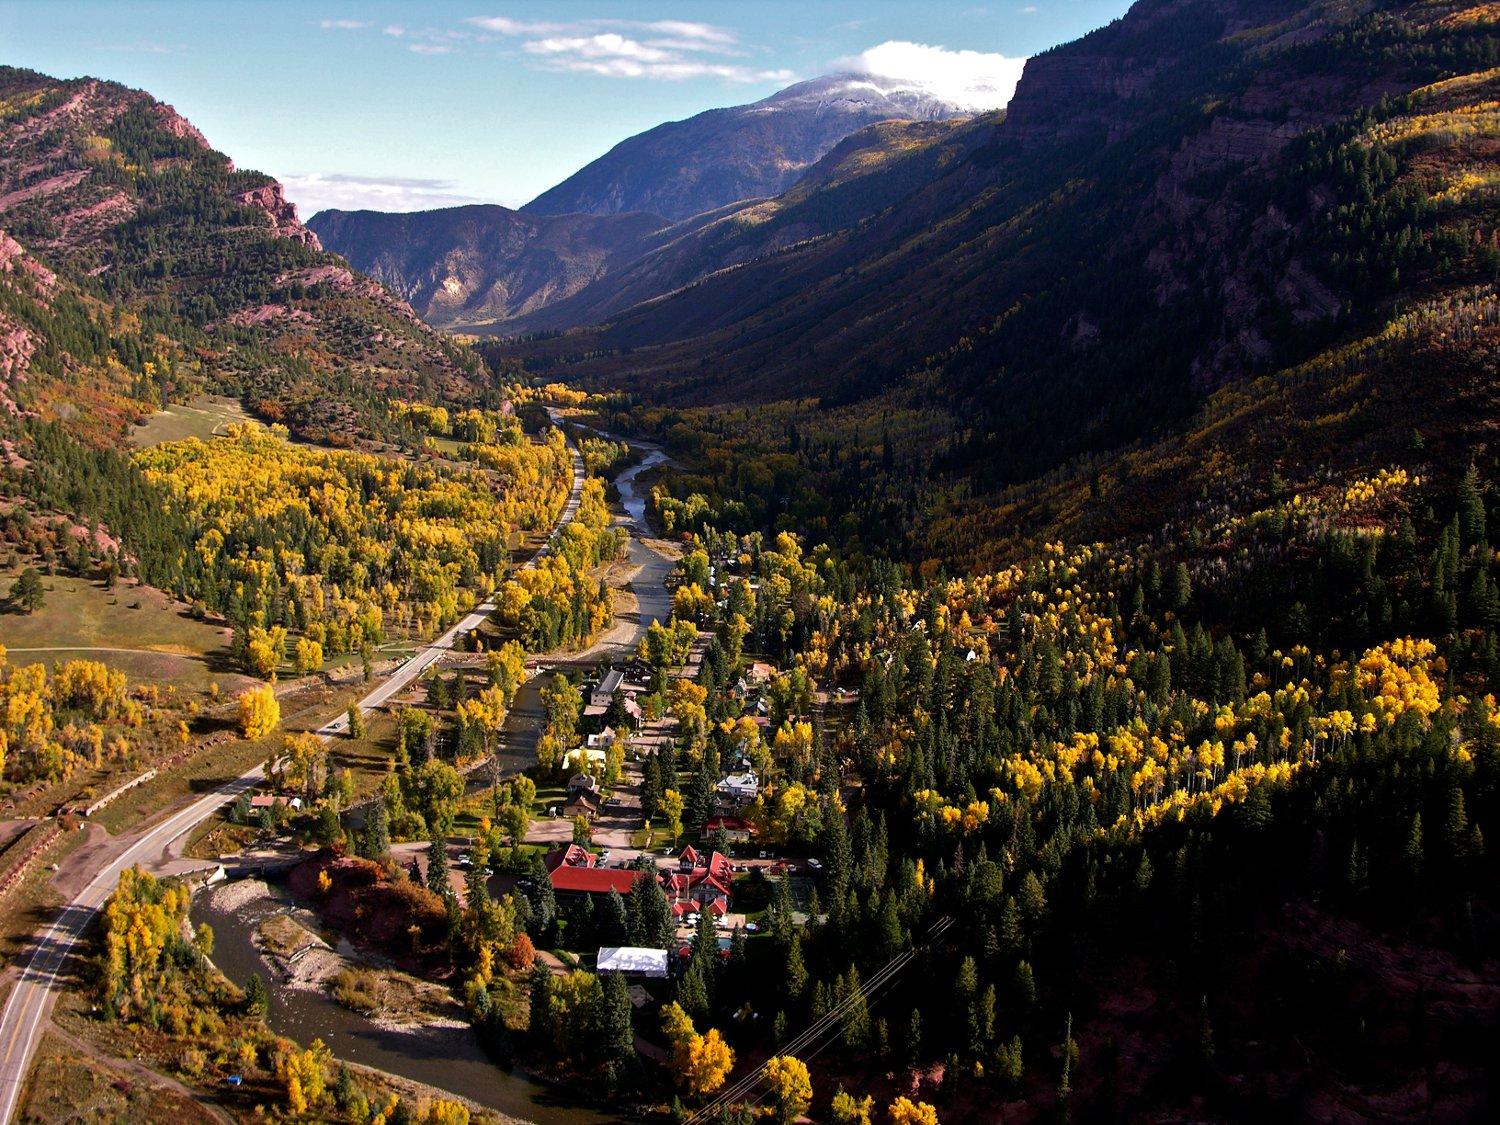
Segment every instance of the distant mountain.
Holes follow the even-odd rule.
[[[309,437],[346,441],[382,424],[392,394],[469,401],[478,396],[476,359],[422,324],[407,305],[321,247],[273,178],[239,169],[171,108],[141,91],[94,79],[58,80],[26,70],[0,67],[0,259],[0,336],[6,343],[0,418],[68,420],[73,434],[114,442],[128,419],[204,389],[236,394],[260,414]]]
[[[890,121],[868,126],[842,141],[808,169],[792,187],[776,197],[730,205],[666,228],[644,243],[634,260],[620,260],[574,293],[525,312],[489,331],[512,334],[562,330],[601,323],[727,270],[776,255],[874,217],[935,176],[941,164],[958,158],[970,144],[982,143],[996,117],[989,114],[971,126],[967,119],[936,121]]]
[[[572,213],[607,214],[642,211],[679,221],[739,201],[778,195],[845,137],[872,123],[889,120],[940,120],[963,115],[957,108],[900,80],[859,74],[837,74],[799,83],[756,103],[703,112],[685,120],[663,124],[628,139],[522,208],[526,213],[553,215]]]
[[[345,257],[351,264],[405,298],[426,322],[443,327],[470,326],[509,321],[567,297],[644,251],[654,234],[669,224],[659,217],[638,213],[615,215],[532,215],[493,205],[476,205],[413,213],[323,211],[307,223],[324,245]]]
[[[1030,60],[1007,112],[955,124],[938,136],[838,158],[779,198],[737,209],[716,228],[710,221],[538,315],[588,326],[555,337],[492,347],[536,372],[685,405],[795,399],[936,416],[920,455],[926,473],[946,467],[980,489],[1020,484],[1184,425],[1214,390],[1283,369],[1348,370],[1342,343],[1444,323],[1445,314],[1403,321],[1403,310],[1449,307],[1458,322],[1487,317],[1499,254],[1490,235],[1499,223],[1488,107],[1500,96],[1500,19],[1489,5],[1402,0],[1378,4],[1319,0],[1141,0],[1111,26]],[[1338,450],[1368,456],[1385,440],[1442,431],[1464,378],[1479,378],[1493,351],[1445,351],[1413,413]],[[1387,376],[1400,377],[1396,350],[1380,348]]]

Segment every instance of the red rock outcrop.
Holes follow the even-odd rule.
[[[263,210],[271,220],[271,227],[277,235],[316,249],[323,249],[316,235],[301,224],[295,204],[285,198],[283,187],[279,182],[272,181],[257,188],[240,194],[237,198],[240,203]]]

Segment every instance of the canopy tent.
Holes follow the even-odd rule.
[[[639,947],[600,947],[597,960],[598,972],[615,971],[625,974],[660,979],[667,977],[667,950]]]

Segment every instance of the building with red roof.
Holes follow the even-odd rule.
[[[607,894],[612,890],[624,895],[628,895],[641,872],[631,869],[613,869],[596,867],[594,855],[575,843],[548,853],[544,862],[556,894]]]
[[[679,870],[665,879],[665,890],[674,915],[680,916],[690,913],[708,911],[722,915],[729,911],[732,896],[731,885],[733,867],[727,858],[717,851],[705,856],[690,845],[684,848],[679,858]]]

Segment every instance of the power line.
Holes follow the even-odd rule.
[[[915,946],[891,959],[853,994],[827,1012],[796,1037],[779,1047],[777,1055],[796,1055],[804,1051],[830,1030],[842,1022],[844,1016],[859,1001],[868,1001],[874,992],[891,982],[914,960],[920,950],[944,933],[953,923],[952,917],[944,917],[935,922],[924,936],[922,946]],[[763,1079],[769,1059],[688,1118],[684,1125],[699,1125],[724,1106],[746,1100]],[[764,1098],[762,1094],[755,1099],[756,1105]]]

